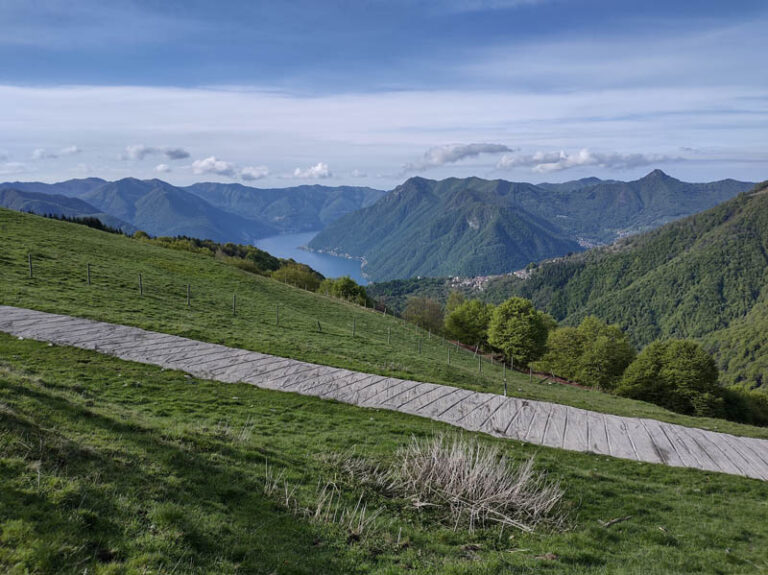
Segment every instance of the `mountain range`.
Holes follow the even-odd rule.
[[[316,236],[308,245],[311,249],[365,260],[365,274],[375,281],[422,276],[474,276],[506,273],[537,261],[579,251],[591,246],[609,243],[620,237],[648,230],[713,206],[751,188],[755,184],[730,180],[699,184],[682,182],[657,169],[639,180],[628,182],[591,178],[558,184],[534,184],[472,178],[436,181],[417,177],[408,180],[374,204],[339,218]]]
[[[262,190],[235,184],[196,184],[186,188],[174,186],[159,179],[145,180],[127,178],[111,182],[96,178],[86,178],[51,184],[36,182],[14,182],[1,184],[0,205],[22,211],[73,216],[94,215],[108,225],[126,230],[140,229],[152,235],[172,236],[183,235],[218,241],[247,243],[265,236],[318,229],[339,216],[374,202],[384,193],[370,188],[307,186],[277,190]]]

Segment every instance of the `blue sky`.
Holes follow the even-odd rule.
[[[657,167],[683,179],[700,181],[729,177],[756,180],[768,179],[768,68],[763,61],[768,38],[768,5],[763,1],[636,2],[592,0],[399,0],[236,2],[2,0],[0,8],[0,178],[50,181],[84,176],[161,178],[180,184],[203,180],[238,181],[257,186],[286,186],[312,182],[392,187],[412,174],[435,178],[471,175],[529,181],[561,181],[590,175],[626,179],[638,177]]]

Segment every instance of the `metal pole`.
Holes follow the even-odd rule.
[[[504,393],[505,398],[507,395],[507,388],[506,367],[506,362],[502,362],[503,368],[503,375]]]

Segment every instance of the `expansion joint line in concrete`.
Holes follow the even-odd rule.
[[[645,419],[614,416],[551,403],[513,398],[427,383],[399,379],[313,364],[131,327],[0,305],[0,331],[21,337],[98,351],[123,359],[186,371],[192,375],[222,381],[238,381],[267,388],[341,401],[359,406],[405,412],[467,429],[538,444],[647,462],[721,472],[768,480],[768,440],[736,436]]]

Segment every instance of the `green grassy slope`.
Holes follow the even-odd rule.
[[[768,482],[612,459],[480,437],[482,445],[498,444],[514,462],[536,455],[537,466],[565,488],[566,531],[541,530],[533,534],[491,528],[471,533],[439,522],[433,509],[415,510],[411,502],[366,490],[365,504],[380,514],[358,540],[342,527],[286,510],[282,492],[265,493],[265,468],[286,479],[299,508],[313,505],[318,484],[332,479],[339,486],[344,504],[354,507],[362,487],[341,473],[332,453],[355,454],[386,466],[411,436],[425,437],[448,430],[447,426],[393,412],[369,410],[298,395],[264,391],[245,384],[229,385],[187,378],[181,373],[123,361],[90,352],[0,336],[0,550],[0,570],[9,573],[327,573],[547,573],[592,574],[758,573],[768,571]],[[628,518],[607,528],[599,523],[619,518]]]
[[[248,273],[207,256],[170,249],[68,223],[0,209],[0,244],[4,246],[0,259],[0,303],[130,325],[203,340],[335,366],[498,393],[503,391],[501,367],[484,362],[482,375],[478,373],[478,360],[468,351],[457,352],[441,340],[404,324],[401,320]],[[676,415],[653,405],[567,386],[532,383],[522,374],[509,374],[509,391],[516,396],[557,402],[605,412],[644,417],[747,435],[768,437],[768,430],[719,421]],[[34,277],[28,278],[27,256],[32,253]],[[86,264],[91,263],[92,286],[86,284]],[[191,284],[191,307],[186,305],[186,285]],[[232,294],[237,294],[237,316],[232,315]],[[138,274],[143,276],[144,296],[139,297]]]

